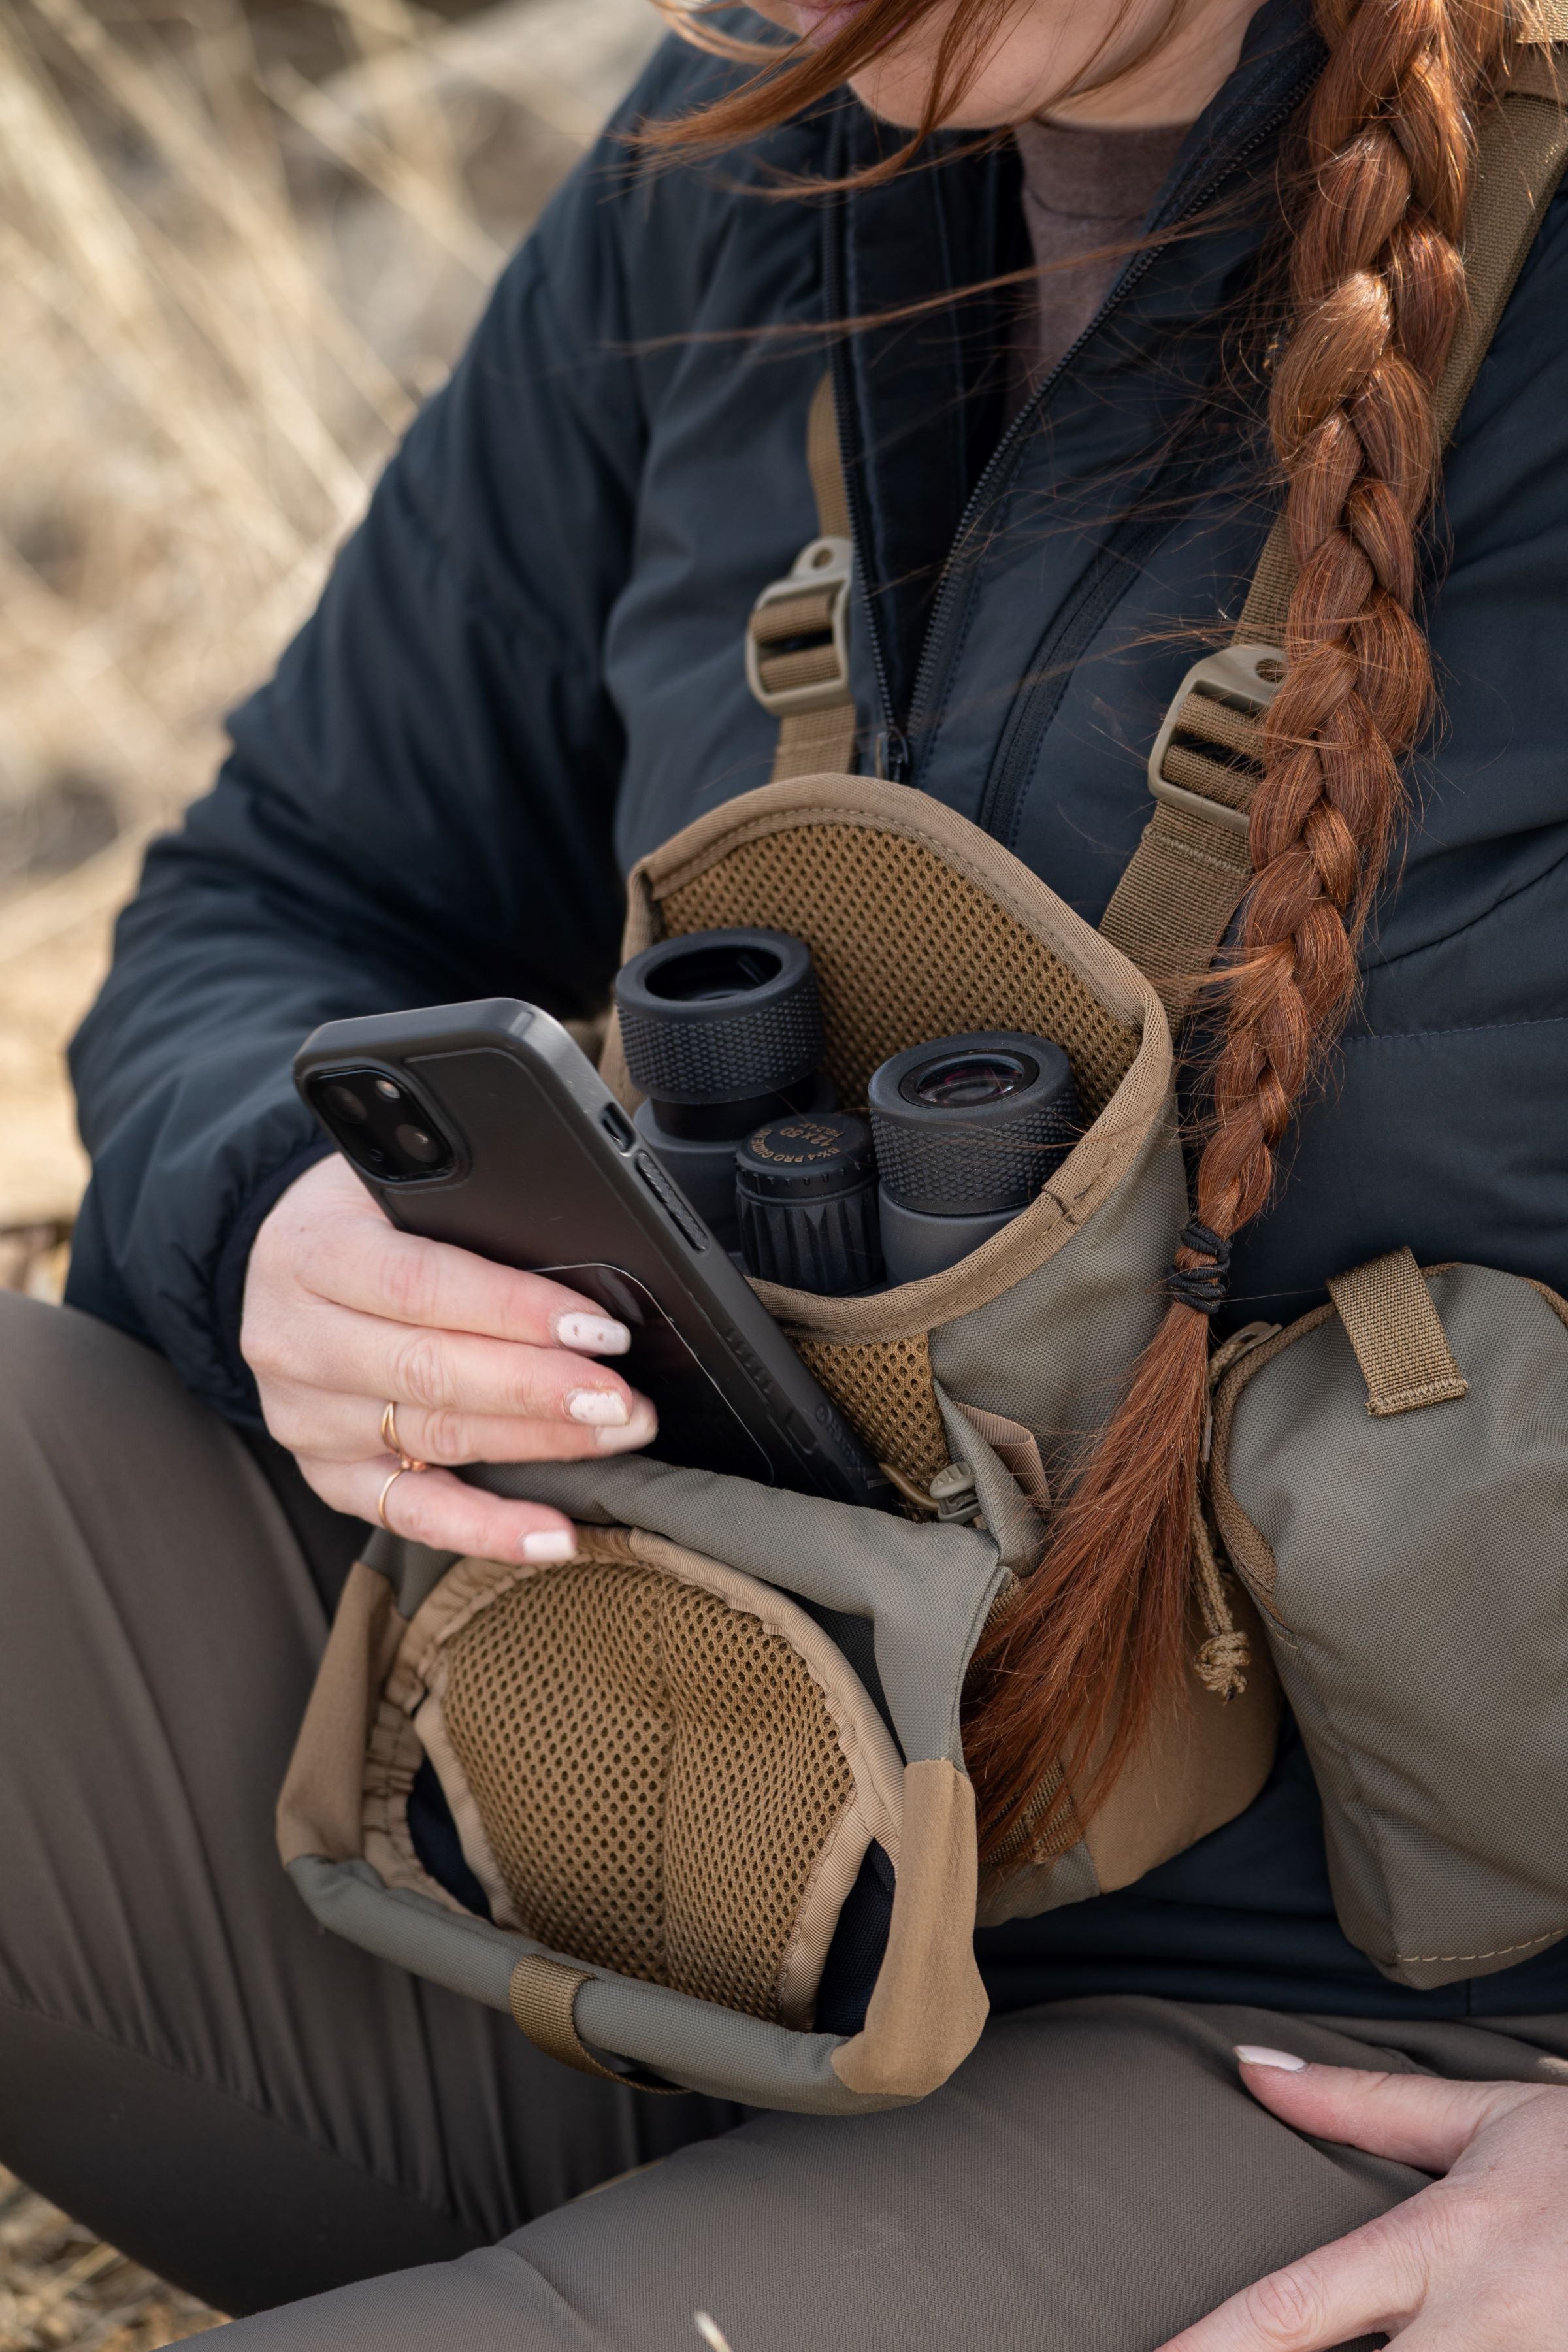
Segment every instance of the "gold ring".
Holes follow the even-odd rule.
[[[390,1400],[384,1405],[380,1426],[380,1435],[384,1448],[397,1456],[401,1471],[421,1472],[428,1468],[428,1465],[408,1454],[403,1447],[397,1434],[395,1421],[396,1402]]]
[[[394,1470],[383,1485],[376,1503],[376,1515],[383,1528],[389,1533],[396,1533],[391,1528],[385,1513],[385,1505],[387,1497],[398,1479],[418,1465],[404,1463]]]

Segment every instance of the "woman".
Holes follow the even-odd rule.
[[[1568,1946],[1437,1994],[1387,1984],[1337,1928],[1310,1776],[1293,1736],[1251,1811],[1132,1888],[981,1937],[994,2023],[947,2089],[910,2111],[834,2122],[632,2095],[553,2068],[500,2021],[318,1935],[275,1866],[268,1819],[336,1586],[381,1496],[398,1533],[494,1558],[562,1558],[566,1522],[463,1485],[450,1466],[645,1444],[652,1414],[614,1369],[626,1334],[570,1292],[395,1234],[310,1130],[288,1082],[293,1048],[324,1017],[502,992],[587,1014],[615,966],[622,872],[703,808],[766,780],[774,730],[742,680],[743,615],[814,531],[805,417],[830,346],[859,567],[852,660],[861,761],[973,816],[1097,921],[1144,824],[1143,759],[1199,634],[1237,610],[1274,510],[1267,410],[1301,564],[1240,982],[1226,997],[1195,1205],[1233,1254],[1233,1319],[1297,1313],[1332,1274],[1398,1242],[1568,1285],[1568,977],[1561,585],[1568,558],[1568,207],[1548,215],[1448,454],[1436,531],[1429,394],[1456,321],[1470,115],[1508,29],[1483,0],[1198,0],[1170,16],[1057,0],[771,0],[784,71],[670,42],[601,147],[514,263],[453,383],[418,421],[279,677],[240,712],[219,786],[153,855],[74,1062],[94,1164],[64,1317],[9,1302],[0,2156],[127,2248],[234,2311],[257,2348],[461,2340],[686,2346],[704,2305],[742,2352],[804,2340],[1292,2352],[1395,2334],[1411,2348],[1555,2346],[1568,2330]],[[1190,1442],[1191,1338],[1173,1323],[1157,1364],[1171,1460]],[[1309,1083],[1345,1019],[1367,900],[1391,872],[1332,1087]],[[436,1467],[387,1486],[386,1402],[402,1444]],[[978,1736],[1020,1754],[1030,1727],[994,1716]]]

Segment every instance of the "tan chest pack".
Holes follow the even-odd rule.
[[[1056,1805],[1047,1843],[1021,1838],[982,1879],[959,1716],[974,1644],[1038,1558],[1056,1496],[1154,1328],[1187,1196],[1173,1105],[1171,1031],[1245,891],[1260,719],[1280,677],[1289,550],[1272,537],[1232,646],[1188,674],[1150,759],[1155,814],[1098,933],[976,826],[909,790],[855,774],[847,657],[849,556],[830,404],[818,397],[810,438],[820,533],[751,616],[747,673],[782,730],[773,782],[700,818],[635,870],[625,947],[732,924],[794,932],[812,950],[837,1097],[857,1108],[879,1063],[922,1039],[997,1026],[1053,1036],[1070,1057],[1086,1128],[1033,1205],[947,1273],[858,1298],[758,1288],[818,1379],[914,1501],[902,1517],[639,1459],[483,1472],[484,1484],[559,1506],[581,1530],[573,1560],[530,1570],[374,1538],[346,1588],[279,1808],[282,1857],[318,1918],[368,1949],[501,2011],[564,2063],[653,2090],[686,2087],[778,2107],[844,2114],[921,2098],[962,2063],[986,2016],[973,1930],[1124,1885],[1245,1809],[1269,1771],[1283,1680],[1324,1788],[1336,1895],[1347,1929],[1388,1973],[1419,1984],[1477,1972],[1568,1933],[1568,1329],[1562,1303],[1507,1276],[1391,1261],[1332,1286],[1336,1305],[1281,1335],[1245,1335],[1216,1359],[1213,1508],[1226,1556],[1200,1543],[1193,1578],[1191,1673],[1106,1801],[1086,1818]],[[1467,256],[1472,310],[1439,396],[1450,429],[1568,150],[1545,50],[1527,61],[1488,122]],[[430,1876],[409,1826],[410,1793],[432,1769],[488,1917]],[[1531,1769],[1557,1791],[1550,1839],[1525,1831]],[[1426,1517],[1405,1509],[1409,1479],[1425,1481]]]

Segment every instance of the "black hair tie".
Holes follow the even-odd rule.
[[[1231,1244],[1195,1219],[1182,1230],[1179,1246],[1190,1253],[1206,1257],[1213,1262],[1207,1266],[1188,1270],[1173,1264],[1165,1271],[1163,1281],[1173,1298],[1199,1313],[1211,1317],[1220,1310],[1226,1297],[1231,1255]]]

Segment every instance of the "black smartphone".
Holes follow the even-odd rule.
[[[892,1489],[725,1252],[641,1139],[586,1055],[553,1017],[519,1000],[498,999],[327,1024],[312,1034],[295,1058],[294,1077],[305,1101],[391,1219],[405,1230],[560,1280],[629,1327],[632,1349],[616,1367],[653,1402],[660,1420],[653,1457],[862,1504],[889,1505]]]

